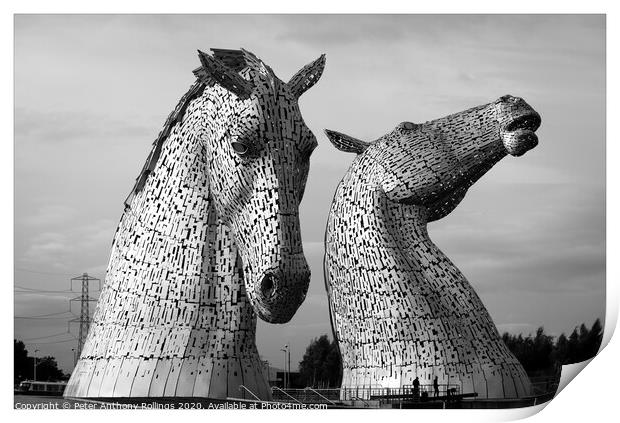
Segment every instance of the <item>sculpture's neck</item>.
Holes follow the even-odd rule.
[[[185,308],[181,313],[166,317],[166,325],[191,326],[195,330],[221,333],[233,338],[235,329],[239,328],[254,333],[255,320],[245,289],[236,247],[231,233],[218,216],[211,195],[208,160],[204,147],[203,117],[211,118],[213,112],[209,101],[217,98],[207,91],[188,103],[182,120],[169,128],[167,137],[162,139],[152,166],[148,159],[145,168],[151,167],[140,189],[126,209],[116,234],[105,287],[137,294],[146,301],[153,296],[158,302],[174,299]],[[150,315],[141,322],[152,325],[159,324],[161,316]],[[149,275],[127,281],[126,274]],[[131,260],[126,254],[131,245]]]
[[[360,245],[360,239],[363,239],[363,248],[352,250],[346,254],[354,258],[361,257],[361,263],[373,263],[380,257],[387,255],[400,255],[400,251],[423,246],[425,250],[436,248],[429,239],[427,229],[428,213],[425,207],[401,203],[389,200],[381,188],[380,180],[383,171],[380,161],[367,154],[357,158],[348,174],[338,187],[328,222],[327,235],[328,248],[335,250],[327,253],[340,254],[343,249],[350,250],[352,246]],[[402,261],[397,261],[397,266],[402,265]]]
[[[430,241],[427,230],[427,209],[424,207],[389,201],[384,195],[384,200],[379,203],[375,212],[382,214],[386,221],[386,230],[397,243],[399,248],[405,248],[413,243]]]
[[[366,179],[361,186],[352,181],[359,180],[358,175],[351,179],[352,185],[345,184],[340,188],[342,192],[358,192],[355,196],[340,195],[345,201],[337,205],[338,210],[331,219],[332,228],[328,230],[328,242],[336,244],[341,249],[346,244],[359,243],[358,238],[364,237],[366,246],[352,255],[360,254],[362,263],[374,263],[377,257],[391,257],[388,261],[403,271],[411,271],[420,276],[420,280],[437,279],[437,283],[450,283],[462,279],[462,275],[456,267],[430,239],[427,228],[428,212],[427,207],[390,201],[379,187]],[[338,227],[345,228],[346,233],[344,237],[338,235]],[[350,215],[361,216],[352,220]],[[378,269],[379,274],[385,270]],[[436,266],[428,265],[435,262]]]

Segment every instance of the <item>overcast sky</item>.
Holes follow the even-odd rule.
[[[85,272],[103,279],[111,242],[127,196],[168,114],[193,81],[192,70],[199,65],[196,49],[245,47],[260,57],[285,81],[304,65],[326,52],[327,64],[320,82],[301,97],[300,106],[305,121],[318,138],[301,212],[303,245],[313,273],[308,296],[293,320],[284,326],[259,323],[257,344],[262,357],[282,368],[282,344],[291,344],[291,363],[294,370],[311,338],[331,333],[322,270],[324,229],[334,190],[354,157],[333,149],[322,131],[326,127],[366,140],[377,139],[402,121],[424,122],[494,100],[504,94],[520,95],[542,115],[539,146],[520,158],[507,157],[470,189],[465,199],[451,215],[429,226],[430,237],[458,266],[478,292],[500,330],[528,334],[542,324],[549,334],[569,333],[579,323],[590,324],[605,313],[605,25],[603,16],[342,15],[132,16],[17,16],[15,22],[15,284],[21,287],[53,291],[68,290],[70,278]],[[67,311],[70,293],[27,293],[16,287],[15,315],[30,316]],[[56,315],[49,319],[15,319],[15,337],[30,339],[66,332],[68,315]],[[68,334],[26,341],[28,350],[56,356],[64,370],[72,369],[71,350],[75,345]]]

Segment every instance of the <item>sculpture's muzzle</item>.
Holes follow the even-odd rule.
[[[310,270],[305,259],[302,255],[292,260],[292,265],[286,265],[271,269],[264,273],[260,280],[255,286],[254,294],[255,300],[254,308],[258,316],[263,320],[270,323],[286,323],[293,317],[299,307],[303,302],[306,296],[310,280]]]
[[[506,95],[499,99],[498,104],[498,120],[500,124],[500,132],[503,144],[509,155],[516,156],[520,156],[534,147],[538,144],[538,138],[535,132],[539,127],[541,123],[541,116],[521,98]]]

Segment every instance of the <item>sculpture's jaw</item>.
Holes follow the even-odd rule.
[[[507,124],[502,132],[502,141],[507,152],[513,156],[521,156],[538,144],[538,138],[535,132],[541,124],[541,118],[537,112],[531,110],[515,118]]]
[[[535,147],[538,143],[538,138],[535,132],[539,127],[541,123],[541,117],[534,109],[521,98],[509,95],[505,95],[496,102],[497,120],[500,127],[500,136],[505,149],[507,153],[513,156],[520,156]]]

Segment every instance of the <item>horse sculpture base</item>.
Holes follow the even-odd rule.
[[[233,397],[255,396],[263,400],[271,400],[271,393],[262,370],[263,366],[257,356],[255,360],[211,360],[207,358],[195,359],[157,359],[145,360],[140,358],[88,360],[81,360],[73,373],[75,387],[85,387],[85,390],[75,389],[67,389],[65,396],[96,399],[111,398],[142,398],[195,397],[219,399]]]

